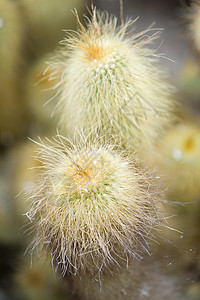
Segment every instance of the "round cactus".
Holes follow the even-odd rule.
[[[130,257],[140,258],[144,251],[148,252],[152,229],[157,227],[162,218],[158,197],[158,189],[152,177],[138,168],[126,158],[124,154],[113,150],[112,146],[101,145],[98,141],[92,142],[82,137],[82,142],[76,146],[72,144],[67,146],[68,140],[60,137],[53,142],[49,141],[48,146],[41,142],[37,157],[42,163],[41,171],[36,185],[30,198],[32,203],[27,215],[32,223],[35,236],[29,250],[49,248],[53,259],[61,268],[63,275],[68,271],[77,274],[86,270],[94,274],[104,268],[108,269],[112,266],[116,266]]]

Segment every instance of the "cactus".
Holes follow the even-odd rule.
[[[194,46],[198,53],[200,53],[200,34],[199,30],[200,26],[200,4],[198,0],[193,0],[192,4],[186,15],[187,18],[189,22],[189,28],[190,38],[192,39],[193,43]]]
[[[143,168],[144,163],[137,159],[143,157],[148,145],[148,155],[156,142],[173,120],[174,101],[172,99],[173,88],[164,80],[164,75],[157,66],[157,58],[154,51],[146,48],[146,44],[151,43],[158,33],[147,36],[154,29],[150,28],[129,38],[126,33],[132,22],[128,21],[117,28],[117,18],[98,12],[94,7],[91,12],[92,20],[86,19],[86,28],[82,25],[77,14],[79,31],[69,33],[47,69],[50,73],[50,80],[56,80],[54,89],[58,90],[56,108],[65,137],[59,135],[53,140],[35,142],[39,145],[37,157],[41,164],[38,170],[38,179],[30,197],[30,209],[26,214],[31,223],[30,232],[33,238],[28,250],[31,254],[36,251],[50,253],[54,265],[62,272],[63,276],[79,288],[82,299],[87,293],[80,288],[88,281],[95,278],[99,284],[103,278],[104,288],[107,289],[107,280],[116,283],[121,270],[131,280],[142,276],[138,268],[133,267],[150,252],[151,241],[155,239],[165,218],[162,208],[162,190],[159,179],[152,173]],[[97,292],[96,299],[102,299],[103,294]],[[120,295],[118,299],[125,299],[126,295]],[[126,262],[128,271],[123,268]],[[109,296],[109,287],[105,294]],[[80,286],[76,279],[80,278]],[[88,285],[85,289],[90,293]],[[113,273],[113,279],[108,277]]]
[[[158,197],[158,190],[157,181],[149,174],[139,169],[138,165],[132,162],[120,152],[113,150],[112,146],[103,145],[97,141],[92,142],[81,136],[82,143],[69,146],[69,140],[60,136],[54,142],[44,143],[39,143],[38,158],[42,163],[42,169],[35,188],[30,198],[32,203],[27,216],[32,222],[35,235],[30,246],[30,253],[35,249],[49,248],[53,259],[57,262],[63,273],[81,274],[87,270],[94,275],[103,270],[118,266],[130,257],[140,259],[144,252],[148,253],[150,241],[154,235],[152,230],[157,228],[163,218]]]
[[[180,232],[173,235],[169,230],[165,236],[171,241],[171,245],[165,241],[159,248],[154,250],[158,254],[167,255],[168,253],[172,253],[172,260],[174,260],[176,264],[175,269],[180,271],[181,273],[185,272],[187,277],[188,270],[193,268],[193,276],[199,276],[200,272],[199,250],[200,244],[200,237],[199,233],[200,225],[199,219],[200,215],[199,203],[200,197],[199,177],[200,173],[200,129],[199,125],[186,119],[186,120],[179,123],[172,129],[168,132],[158,149],[160,156],[157,156],[156,163],[165,180],[165,185],[168,186],[167,198],[175,202],[175,208],[173,214],[176,216],[170,222],[170,226],[177,228]]]
[[[12,287],[12,294],[15,298],[17,293],[19,298],[23,299],[34,300],[38,299],[49,300],[73,300],[72,296],[69,291],[69,286],[68,288],[67,282],[63,282],[61,275],[56,274],[53,272],[50,260],[46,260],[45,256],[41,256],[40,259],[33,258],[32,264],[30,264],[30,260],[26,257],[22,259],[19,258],[17,266],[15,266],[15,273],[13,274]]]
[[[171,298],[174,300],[181,300],[186,299],[181,292],[181,286],[175,276],[164,272],[159,263],[145,258],[144,260],[136,263],[130,262],[129,268],[124,264],[120,270],[120,274],[113,273],[102,276],[101,290],[98,285],[98,282],[92,281],[88,274],[84,274],[81,279],[74,282],[74,289],[79,297],[78,299],[87,300],[101,300],[108,299],[113,300],[115,299],[120,300],[124,299],[129,300],[141,300],[145,299],[158,300],[162,299],[167,300]],[[159,285],[158,282],[158,277],[159,279]]]
[[[166,182],[167,187],[168,185],[169,191],[168,196],[176,201],[190,202],[199,198],[200,196],[199,176],[200,174],[200,129],[197,125],[187,122],[177,124],[174,128],[169,131],[162,142],[159,148],[160,157],[159,160],[157,155],[157,163],[161,173],[165,176]]]
[[[17,1],[5,0],[1,0],[0,3],[0,70],[0,135],[1,137],[0,142],[3,146],[7,146],[13,143],[15,137],[20,136],[25,132],[24,115],[24,107],[22,101],[22,96],[20,92],[19,86],[21,74],[20,72],[22,68],[20,70],[22,60],[24,41],[24,26],[22,22],[22,16]]]
[[[74,129],[83,130],[87,130],[95,125],[97,128],[97,134],[101,136],[109,134],[114,135],[118,139],[117,143],[126,149],[131,147],[135,149],[140,144],[148,143],[148,146],[152,145],[171,121],[172,116],[171,114],[174,104],[171,98],[172,87],[163,80],[163,72],[156,66],[157,60],[154,51],[146,48],[145,45],[152,42],[155,37],[155,33],[149,37],[150,29],[128,38],[126,31],[133,22],[129,21],[117,28],[117,18],[111,17],[106,13],[101,13],[93,8],[91,21],[87,20],[87,25],[86,29],[81,23],[79,30],[75,33],[69,33],[67,38],[62,41],[62,46],[57,55],[57,63],[52,63],[52,67],[54,71],[54,76],[60,77],[60,83],[58,84],[60,91],[60,101],[55,105],[60,113],[60,122],[61,126],[67,128],[67,134],[73,137]]]

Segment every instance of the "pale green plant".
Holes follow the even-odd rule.
[[[60,98],[56,105],[56,107],[60,114],[60,122],[61,126],[67,129],[67,134],[73,138],[75,129],[81,130],[85,131],[95,125],[97,129],[96,133],[103,137],[106,134],[111,134],[118,138],[118,144],[123,146],[126,149],[130,147],[134,149],[142,143],[150,145],[162,134],[164,129],[171,122],[174,103],[171,97],[172,87],[163,78],[165,77],[157,66],[157,59],[159,55],[155,55],[155,51],[146,48],[146,45],[152,43],[157,36],[158,32],[150,28],[142,32],[128,36],[127,29],[135,22],[129,21],[117,27],[117,18],[92,9],[92,20],[86,19],[86,28],[79,22],[79,30],[76,32],[68,32],[67,36],[61,43],[62,45],[56,57],[57,62],[50,64],[54,71],[51,77],[61,78],[56,87],[60,90]]]
[[[93,142],[81,135],[81,142],[74,144],[60,135],[55,140],[46,144],[40,141],[37,157],[41,164],[38,171],[38,180],[30,198],[32,203],[27,215],[33,225],[32,229],[34,233],[33,241],[29,248],[30,252],[49,248],[52,258],[61,269],[63,274],[67,273],[78,274],[87,270],[94,275],[105,269],[120,266],[120,263],[131,258],[140,259],[144,252],[148,253],[150,242],[163,218],[158,195],[158,179],[141,169],[136,163],[126,157],[124,153],[114,150],[113,146],[106,145],[97,140]]]

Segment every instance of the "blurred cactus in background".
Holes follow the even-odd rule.
[[[34,300],[40,299],[47,300],[45,299],[52,300],[56,299],[59,300],[69,300],[73,299],[69,291],[69,288],[66,282],[62,280],[61,274],[56,276],[55,275],[52,268],[51,262],[41,257],[37,260],[33,260],[31,268],[30,265],[30,261],[27,256],[26,258],[19,257],[19,259],[13,278],[13,289],[12,294],[16,293],[20,295],[25,299]]]
[[[159,153],[161,153],[160,160],[161,161],[157,160],[159,165],[160,171],[165,177],[167,182],[166,183],[169,189],[169,195],[173,200],[178,201],[190,202],[195,200],[199,198],[200,194],[200,187],[199,183],[200,171],[200,126],[187,122],[177,124],[174,128],[170,130],[163,140],[161,144],[159,149]]]
[[[1,0],[0,3],[0,144],[7,146],[12,144],[15,138],[24,134],[25,134],[26,123],[24,122],[25,114],[24,104],[22,94],[20,87],[21,81],[23,57],[24,53],[25,31],[25,25],[22,21],[22,13],[17,2],[10,0]]]
[[[77,299],[92,300],[103,300],[108,298],[112,300],[117,299],[135,299],[139,300],[148,299],[161,300],[159,299],[168,300],[171,298],[174,300],[184,300],[186,299],[182,294],[174,276],[166,274],[160,266],[158,262],[154,262],[150,259],[145,259],[144,261],[130,263],[128,269],[125,263],[121,269],[119,274],[114,273],[114,275],[108,274],[102,276],[102,286],[101,290],[100,290],[97,282],[92,282],[90,277],[86,275],[88,274],[82,276],[81,280],[76,281],[76,292],[81,297]],[[159,279],[159,285],[158,282],[158,277]]]
[[[200,54],[200,34],[199,30],[200,26],[200,4],[199,0],[193,0],[192,4],[189,11],[188,12],[188,18],[190,22],[190,23],[189,27],[191,40],[193,41],[193,44],[198,53]]]
[[[72,10],[75,8],[80,11],[86,10],[86,1],[80,0],[20,0],[21,5],[24,12],[24,16],[27,22],[27,26],[29,26],[29,35],[30,49],[33,55],[36,56],[52,51],[57,45],[57,44],[62,38],[64,34],[63,31],[65,29],[73,29],[76,25],[76,21],[73,15]]]
[[[50,133],[49,132],[54,129],[56,125],[55,118],[55,114],[53,114],[54,107],[54,103],[56,100],[56,92],[53,88],[56,83],[56,78],[52,79],[52,75],[51,74],[52,70],[47,68],[47,61],[49,57],[48,55],[41,58],[35,63],[31,67],[27,75],[25,89],[26,97],[27,101],[27,105],[31,115],[30,117],[34,125],[41,131]]]

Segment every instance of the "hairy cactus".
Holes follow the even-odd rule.
[[[151,175],[146,173],[124,156],[124,154],[114,150],[112,146],[101,145],[100,141],[91,142],[86,138],[81,137],[82,143],[68,146],[69,141],[60,136],[54,141],[47,144],[41,143],[38,152],[38,159],[42,162],[41,171],[36,185],[30,198],[32,203],[27,215],[33,225],[32,229],[35,235],[30,246],[30,253],[35,249],[49,248],[53,259],[61,268],[63,275],[68,271],[74,274],[87,271],[95,275],[103,269],[108,269],[119,266],[122,262],[130,257],[138,259],[142,257],[143,253],[149,251],[149,244],[154,235],[152,229],[157,229],[162,217],[158,195],[158,188]]]
[[[133,22],[128,21],[117,28],[117,18],[110,16],[106,13],[100,13],[94,9],[92,12],[92,20],[87,20],[87,24],[86,29],[80,22],[80,27],[77,32],[69,33],[67,37],[62,41],[62,46],[57,55],[57,62],[51,64],[54,71],[54,76],[60,77],[60,83],[58,84],[60,91],[60,100],[56,105],[61,114],[60,124],[67,128],[67,133],[73,137],[74,129],[85,130],[95,125],[100,136],[107,134],[114,134],[118,140],[118,144],[123,146],[124,148],[135,147],[144,142],[151,145],[163,130],[165,126],[171,122],[171,113],[174,104],[171,98],[172,87],[163,80],[163,72],[156,66],[157,60],[154,51],[145,47],[145,45],[152,42],[156,35],[155,33],[148,37],[152,29],[148,29],[138,34],[128,37],[126,31]]]

